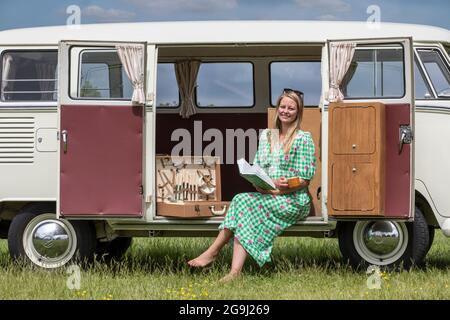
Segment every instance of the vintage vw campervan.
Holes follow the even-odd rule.
[[[450,31],[436,27],[385,23],[375,26],[360,22],[241,21],[237,22],[185,22],[110,24],[33,28],[0,32],[0,236],[7,239],[12,258],[23,258],[40,267],[53,268],[63,266],[76,257],[89,258],[96,254],[122,255],[135,237],[178,236],[214,236],[235,193],[255,190],[240,176],[235,161],[241,156],[252,162],[259,130],[273,125],[275,99],[285,87],[300,89],[305,95],[303,130],[311,132],[315,143],[318,169],[308,188],[313,206],[308,217],[285,231],[286,236],[337,237],[343,257],[353,265],[410,266],[423,260],[433,241],[435,229],[439,228],[450,237],[450,199],[448,193],[450,147],[447,142],[450,137]]]

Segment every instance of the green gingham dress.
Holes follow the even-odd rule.
[[[247,253],[253,257],[260,266],[271,261],[271,253],[275,237],[281,234],[284,230],[309,214],[310,208],[310,200],[306,187],[292,193],[281,195],[262,194],[258,192],[240,193],[234,197],[223,221],[219,227],[220,230],[226,228],[232,231],[235,237],[245,249]],[[282,146],[278,145],[271,153],[267,135],[270,130],[266,129],[260,134],[259,145],[254,162],[260,166],[273,180],[282,177],[288,178],[297,176],[308,181],[312,179],[316,169],[316,164],[314,144],[310,133],[299,130],[288,154],[284,154]]]

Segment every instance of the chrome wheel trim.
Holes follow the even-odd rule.
[[[56,219],[55,214],[41,214],[32,219],[25,228],[23,235],[23,248],[28,258],[37,266],[49,269],[61,267],[69,261],[75,254],[77,246],[77,240],[76,233],[72,225],[66,221]]]
[[[392,221],[381,220],[379,221],[358,221],[355,225],[353,232],[353,242],[356,250],[361,257],[370,264],[383,266],[391,264],[399,260],[403,255],[407,248],[409,238],[407,229],[405,223]],[[377,242],[379,245],[377,248]]]

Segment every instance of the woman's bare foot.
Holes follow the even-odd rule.
[[[217,254],[215,255],[208,252],[205,252],[196,258],[189,261],[188,260],[188,265],[190,265],[192,267],[200,268],[205,267],[209,265],[213,262],[215,261]]]
[[[221,283],[228,283],[232,281],[233,281],[239,277],[240,277],[241,273],[238,271],[234,271],[232,270],[225,276],[218,281]]]

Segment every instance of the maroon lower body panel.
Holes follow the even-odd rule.
[[[411,156],[411,146],[404,143],[402,152],[399,155],[399,129],[401,125],[411,125],[410,120],[410,106],[407,104],[393,104],[391,105],[386,105],[386,143],[385,148],[386,156],[385,179],[386,183],[385,188],[385,216],[392,217],[406,218],[410,216],[410,208],[411,188],[415,188],[411,184],[411,168],[410,164]]]
[[[61,150],[60,155],[60,213],[64,216],[142,216],[143,208],[143,202],[141,193],[143,158],[143,108],[139,106],[71,106],[61,106],[61,132],[67,130],[67,149],[65,153],[63,142],[60,135]]]

